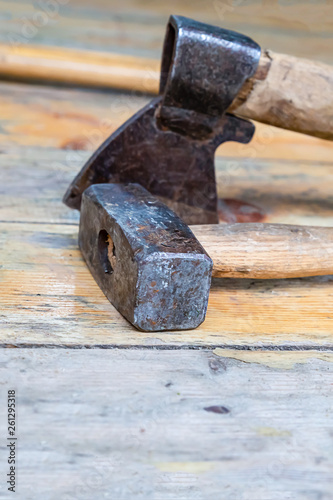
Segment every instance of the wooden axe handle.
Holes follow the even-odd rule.
[[[291,56],[278,54],[267,50],[262,53],[256,73],[252,78],[246,81],[242,89],[228,110],[245,118],[250,118],[264,123],[329,140],[333,140],[333,67],[325,64]]]
[[[191,226],[192,231],[203,246],[213,261],[213,277],[269,279],[301,277],[333,274],[333,228],[261,223],[237,223],[233,224],[226,224]]]

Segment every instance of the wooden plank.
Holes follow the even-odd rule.
[[[327,299],[331,293],[331,278],[286,282],[214,282],[208,317],[201,330],[183,334],[174,333],[150,338],[136,332],[113,310],[91,278],[77,252],[76,239],[78,214],[62,207],[60,199],[69,182],[95,147],[112,131],[146,102],[147,98],[118,93],[79,91],[2,83],[0,90],[2,113],[0,140],[2,166],[1,203],[3,267],[0,271],[5,292],[2,296],[3,343],[43,344],[80,346],[85,345],[162,345],[191,346],[239,344],[281,346],[326,346],[331,346],[331,319]],[[219,152],[225,156],[218,166],[219,194],[225,199],[220,206],[224,219],[257,218],[268,221],[332,225],[332,207],[330,189],[332,144],[279,131],[258,128],[256,139],[249,146],[225,145]],[[46,27],[24,42],[58,44],[59,39],[64,46],[83,47],[108,50],[115,45],[126,54],[129,47],[137,47],[130,53],[153,56],[160,45],[168,12],[165,7],[144,6],[144,12],[139,15],[137,6],[126,2],[119,8],[112,2],[86,6],[78,13],[78,4],[74,0]],[[315,54],[325,60],[331,57],[327,48],[321,52],[321,38],[330,23],[329,14],[321,26],[315,10],[304,9],[301,18],[289,18],[288,28],[284,24],[286,11],[268,22],[269,30],[264,27],[265,16],[260,15],[257,22],[244,24],[250,12],[241,7],[217,21],[231,28],[236,17],[240,24],[269,39],[274,36],[286,43],[296,39],[295,52],[308,57]],[[8,34],[22,33],[22,16],[33,19],[37,7],[26,1],[14,1],[5,5],[3,40],[8,41]],[[317,31],[309,43],[303,39],[308,32],[307,27],[294,25],[297,19],[307,19]],[[216,4],[213,12],[195,4],[204,21],[216,18]],[[182,4],[177,12],[193,15],[192,7]],[[295,334],[290,342],[290,321],[296,321]],[[15,146],[39,146],[19,152]],[[263,161],[267,158],[285,158],[285,162]],[[105,13],[114,8],[115,15],[108,20]],[[275,7],[266,9],[272,16],[278,13]],[[125,7],[133,7],[130,16],[125,13]],[[283,52],[283,48],[269,44],[271,48]],[[110,336],[110,317],[115,326]],[[297,30],[292,34],[285,31],[291,27]],[[291,7],[289,14],[296,13],[297,8]],[[42,292],[30,293],[40,287]],[[241,156],[253,159],[244,161]]]
[[[1,151],[0,222],[0,347],[19,345],[39,349],[0,349],[0,375],[4,392],[15,387],[18,395],[19,435],[18,494],[20,498],[64,499],[121,498],[197,499],[218,498],[248,500],[266,499],[327,500],[331,497],[332,456],[330,447],[332,402],[332,277],[274,281],[214,280],[207,319],[198,331],[149,334],[135,331],[109,304],[90,275],[76,246],[78,213],[66,209],[60,202],[64,189],[95,147],[148,99],[124,94],[0,84],[0,145]],[[330,6],[297,4],[246,2],[177,2],[161,3],[103,0],[58,0],[59,12],[33,34],[17,43],[50,44],[159,57],[166,19],[171,10],[245,32],[272,49],[333,62],[327,39],[331,35],[332,13]],[[272,129],[260,128],[250,146],[227,145],[219,152],[226,157],[218,161],[219,194],[223,199],[220,208],[224,219],[257,218],[270,221],[332,225],[332,145]],[[33,22],[40,3],[23,0],[0,1],[0,39],[7,42],[23,34],[25,18]],[[110,349],[46,349],[42,346],[79,348],[100,346]],[[0,461],[2,477],[7,473],[5,459]]]
[[[18,146],[32,146],[51,147],[69,150],[84,150],[93,151],[117,128],[148,102],[149,98],[130,93],[111,91],[95,91],[71,89],[63,89],[39,85],[0,83],[0,106],[2,111],[0,118],[0,149],[7,150],[9,145]],[[323,161],[332,162],[333,142],[326,141],[260,124],[256,124],[257,129],[253,140],[247,146],[236,143],[226,143],[218,149],[217,154],[226,157],[251,158],[255,160],[262,158],[290,159],[312,161],[316,164]]]
[[[15,389],[18,418],[18,436],[17,492],[18,498],[71,499],[89,500],[96,498],[128,499],[133,498],[170,500],[175,498],[185,500],[216,498],[233,499],[256,500],[260,499],[329,500],[331,495],[332,454],[331,450],[333,378],[332,353],[309,352],[307,357],[302,353],[270,353],[270,363],[260,361],[259,354],[267,360],[267,352],[250,353],[246,362],[242,361],[242,351],[209,352],[136,350],[96,350],[78,351],[38,349],[0,349],[0,372],[3,400],[8,390]],[[7,472],[6,452],[3,444],[0,466],[3,478]],[[6,436],[4,406],[1,421],[2,436]],[[2,498],[11,498],[12,494],[3,485]],[[281,363],[281,357],[288,358],[288,364]]]
[[[88,0],[56,0],[53,13],[47,12],[46,2],[32,2],[28,0],[1,0],[0,39],[15,44],[34,44],[63,46],[124,53],[159,58],[167,20],[171,13],[192,17],[198,20],[242,32],[252,37],[260,44],[275,51],[311,58],[333,63],[333,58],[328,41],[332,36],[333,15],[330,3],[325,2],[268,2],[250,1],[234,2],[230,0],[208,2],[177,0],[171,0],[167,3],[129,0],[124,0],[120,3],[115,0],[96,0],[93,4]]]
[[[331,298],[333,294],[333,276],[302,279],[272,280],[213,279],[206,321],[198,329],[180,332],[154,333],[139,332],[126,322],[107,300],[93,279],[83,261],[77,245],[77,226],[63,225],[1,223],[0,228],[0,249],[2,256],[0,275],[1,284],[0,345],[42,345],[75,347],[153,345],[164,347],[227,346],[267,346],[285,348],[322,347],[333,348],[333,339]]]
[[[207,319],[199,329],[191,332],[174,332],[166,334],[149,334],[136,332],[111,306],[93,280],[81,258],[77,245],[77,232],[78,212],[67,209],[61,202],[61,197],[75,172],[89,153],[80,151],[70,152],[40,148],[31,148],[10,153],[1,155],[2,172],[1,203],[1,253],[2,257],[1,280],[1,344],[94,346],[135,345],[187,346],[250,345],[332,347],[332,320],[330,300],[333,290],[332,277],[295,280],[261,281],[237,280],[215,280],[211,292]],[[245,212],[245,220],[256,218],[273,222],[285,222],[333,225],[333,217],[330,191],[332,168],[329,164],[319,164],[315,170],[310,162],[243,161],[238,159],[236,163],[220,160],[217,169],[220,195],[232,198],[234,202],[222,201],[220,207],[224,217],[230,220],[239,220]]]
[[[0,124],[0,146],[6,148],[10,145],[53,147],[68,150],[93,150],[109,135],[133,114],[147,103],[149,99],[126,93],[95,91],[85,91],[73,89],[63,89],[25,84],[0,83],[0,101],[3,111]]]
[[[257,159],[229,158],[223,159],[219,157],[216,162],[216,172],[220,205],[221,218],[228,222],[260,221],[329,226],[333,225],[332,187],[333,181],[333,169],[331,163],[318,163],[314,166],[312,162],[302,161],[284,161]],[[62,204],[61,200],[69,184],[91,153],[84,151],[69,151],[45,148],[10,148],[0,156],[1,182],[0,221],[56,223],[78,223],[79,213],[69,209]]]
[[[1,189],[0,220],[5,221],[2,225],[2,290],[2,343],[69,345],[144,345],[156,342],[165,345],[259,345],[265,343],[272,345],[331,345],[331,316],[327,298],[332,292],[330,279],[323,279],[252,283],[247,281],[215,282],[211,295],[207,320],[199,330],[189,333],[176,333],[151,336],[137,332],[125,322],[106,300],[86,269],[78,252],[76,241],[77,227],[78,215],[61,204],[61,198],[70,181],[88,157],[90,152],[40,148],[13,149],[7,146],[11,136],[3,135],[8,138],[1,157],[2,184]],[[312,162],[252,160],[237,158],[220,159],[216,162],[220,196],[229,200],[222,201],[220,207],[224,220],[261,220],[281,222],[333,225],[330,183],[332,168],[330,163],[318,163],[314,169]],[[16,118],[25,122],[20,130],[21,136],[28,143],[47,127],[46,119],[55,120],[46,135],[50,138],[54,131],[61,130],[67,125],[66,136],[80,120],[90,132],[99,131],[99,121],[89,114],[97,102],[101,117],[106,94],[61,90],[51,96],[50,89],[39,89],[39,95],[29,87],[7,85],[7,97],[14,87],[17,97],[21,88],[28,88],[22,101],[26,100],[22,109],[16,108]],[[23,118],[34,100],[41,107],[45,106],[44,117],[31,133],[31,123],[36,123],[34,115]],[[145,99],[135,98],[127,103],[131,109],[120,107],[121,120]],[[12,112],[5,116],[13,132],[15,121]],[[61,115],[69,104],[66,116]],[[20,222],[37,223],[29,226]],[[61,223],[58,227],[48,225]]]

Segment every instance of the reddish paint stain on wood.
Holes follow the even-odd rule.
[[[264,220],[266,216],[262,209],[254,205],[240,200],[232,199],[218,199],[218,211],[220,220],[229,223],[233,223],[240,222],[238,223],[253,222],[260,222]]]

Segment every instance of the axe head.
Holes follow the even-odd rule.
[[[250,122],[226,114],[215,129],[213,137],[205,140],[195,139],[170,130],[164,130],[158,126],[158,120],[155,115],[161,98],[156,98],[135,115],[106,140],[90,159],[74,180],[65,194],[64,201],[69,207],[80,210],[82,193],[91,185],[102,183],[138,183],[166,204],[189,224],[205,224],[218,222],[217,207],[217,198],[214,163],[215,148],[222,142],[230,140],[246,143],[252,138],[254,127]]]
[[[74,180],[65,194],[64,203],[73,208],[80,209],[82,193],[92,184],[105,183],[138,183],[166,204],[188,224],[218,223],[214,157],[216,148],[224,142],[233,141],[248,143],[254,134],[254,124],[225,113],[247,78],[255,72],[260,56],[260,47],[249,38],[233,32],[210,26],[177,16],[171,16],[167,30],[162,60],[160,96],[154,99],[111,135],[93,155]]]

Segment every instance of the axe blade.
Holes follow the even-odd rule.
[[[166,129],[157,116],[162,97],[154,99],[132,117],[107,139],[92,156],[70,185],[63,199],[64,203],[70,207],[80,210],[82,194],[91,184],[108,183],[138,183],[169,206],[174,211],[188,224],[209,224],[218,222],[214,156],[216,148],[225,141],[248,143],[254,134],[254,126],[251,122],[226,114],[209,124],[203,123],[202,137],[185,135],[177,130],[177,120],[183,120],[178,111],[173,122],[173,129]]]

